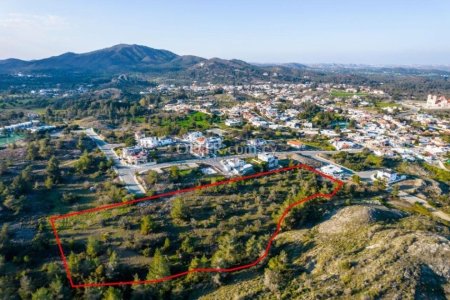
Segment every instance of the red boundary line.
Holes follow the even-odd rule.
[[[306,164],[299,164],[294,166],[282,168],[270,171],[258,173],[251,175],[233,178],[227,180],[169,192],[124,202],[101,206],[94,208],[73,212],[61,215],[50,216],[49,220],[52,227],[66,273],[68,279],[72,288],[78,288],[125,285],[148,284],[162,282],[184,276],[190,273],[199,272],[232,272],[252,267],[259,263],[268,256],[273,241],[281,230],[281,225],[286,216],[292,208],[298,205],[312,200],[318,198],[325,198],[330,199],[342,188],[343,182],[329,175],[323,173]],[[263,254],[257,258],[254,262],[244,265],[231,268],[201,268],[193,269],[158,279],[148,280],[130,281],[80,284],[74,284],[62,246],[56,227],[55,221],[73,216],[109,209],[155,199],[207,188],[264,176],[294,169],[305,169],[315,173],[337,184],[331,193],[325,194],[321,193],[317,193],[297,201],[291,204],[286,208],[278,221],[276,230],[271,236]]]

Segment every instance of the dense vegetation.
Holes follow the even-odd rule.
[[[359,153],[351,153],[343,151],[336,153],[331,156],[335,162],[355,171],[361,171],[380,168],[386,166],[387,162],[382,157],[374,155],[370,150],[366,149]]]

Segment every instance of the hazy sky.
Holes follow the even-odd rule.
[[[111,46],[119,43],[140,44],[169,50],[179,54],[191,54],[206,57],[237,58],[252,62],[287,62],[316,63],[320,62],[386,64],[450,64],[450,0],[246,0],[100,0],[0,0],[0,59],[14,57],[24,59],[33,59],[56,55],[69,51],[84,52]]]

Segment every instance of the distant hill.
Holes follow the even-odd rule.
[[[119,44],[108,48],[80,54],[69,52],[61,55],[38,60],[25,61],[13,58],[0,61],[0,74],[5,82],[3,86],[8,87],[14,84],[14,79],[7,77],[18,73],[51,75],[41,78],[38,82],[49,81],[58,83],[65,82],[75,82],[83,79],[88,75],[95,79],[99,74],[104,79],[115,77],[122,74],[137,74],[145,80],[153,80],[178,83],[183,82],[188,83],[192,81],[235,84],[252,83],[263,81],[280,82],[304,82],[310,80],[352,84],[364,84],[374,80],[386,83],[394,76],[403,76],[418,75],[433,76],[442,81],[446,80],[449,73],[441,70],[428,70],[424,68],[418,69],[405,67],[401,68],[374,67],[362,65],[347,65],[331,64],[305,65],[297,63],[271,64],[253,64],[234,59],[230,60],[217,58],[207,59],[201,57],[189,55],[178,55],[170,51],[138,45]]]
[[[70,52],[61,55],[38,60],[27,61],[15,59],[0,60],[0,74],[12,74],[20,72],[31,73],[35,73],[40,72],[44,73],[59,72],[73,72],[80,73],[84,72],[104,74],[115,74],[132,72],[141,73],[152,73],[163,74],[177,72],[185,73],[183,75],[195,75],[200,76],[207,75],[225,77],[238,73],[256,76],[262,72],[260,68],[242,61],[236,60],[226,60],[217,58],[209,59],[189,55],[181,56],[166,50],[156,49],[139,45],[132,45],[120,44],[112,47],[86,53],[78,54]]]
[[[39,60],[25,61],[15,59],[11,59],[0,61],[0,73],[23,72],[70,71],[83,72],[105,73],[128,72],[132,71],[143,72],[155,69],[168,69],[188,67],[204,59],[193,57],[182,57],[166,50],[155,49],[148,47],[137,45],[129,45],[121,44],[112,47],[86,53],[78,54],[70,52],[60,55]]]

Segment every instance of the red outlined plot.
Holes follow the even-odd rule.
[[[190,273],[199,272],[220,272],[224,273],[237,271],[255,266],[268,256],[273,241],[281,230],[281,226],[283,221],[291,209],[296,206],[317,198],[323,198],[330,199],[343,187],[343,182],[333,177],[323,173],[305,164],[301,164],[293,166],[274,170],[230,179],[222,181],[164,193],[124,202],[111,204],[89,209],[69,213],[62,215],[56,215],[49,218],[60,254],[66,273],[68,279],[72,288],[78,288],[125,285],[148,284],[162,282],[184,276]],[[244,265],[228,268],[203,268],[193,269],[171,275],[166,277],[149,280],[110,282],[78,284],[74,283],[71,274],[59,235],[55,223],[58,220],[64,219],[79,215],[105,210],[160,198],[212,187],[254,178],[258,178],[272,174],[293,170],[295,169],[304,169],[315,173],[327,179],[336,184],[334,189],[329,193],[325,194],[321,193],[317,193],[297,201],[288,206],[283,212],[277,223],[276,229],[270,237],[263,254],[258,257],[254,262]]]

